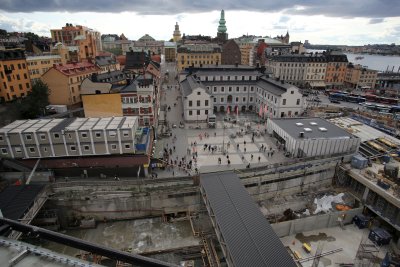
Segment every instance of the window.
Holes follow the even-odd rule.
[[[0,135],[0,141],[3,141],[4,139],[2,135]]]
[[[243,102],[246,102],[246,97],[243,97]]]
[[[209,100],[205,100],[205,106],[208,106],[209,104]]]
[[[123,136],[125,137],[129,137],[129,131],[123,131]]]
[[[116,135],[116,131],[109,131],[109,136],[111,137],[115,137]]]
[[[130,144],[124,144],[125,149],[130,149]]]
[[[300,99],[297,99],[296,104],[296,105],[300,105]]]
[[[45,152],[49,151],[47,149],[47,147],[43,147],[43,151]]]
[[[214,103],[218,102],[215,100],[217,100],[214,96],[213,101]]]
[[[76,151],[76,146],[75,145],[71,145],[70,148],[71,151]]]
[[[192,116],[192,110],[189,110],[189,114],[188,112],[189,116]]]
[[[2,155],[3,154],[5,154],[3,155],[8,154],[8,152],[6,148],[1,148]]]
[[[82,138],[87,138],[88,136],[86,132],[82,132],[81,135]]]
[[[111,144],[111,150],[116,150],[117,149],[117,145],[115,144]]]
[[[229,92],[232,92],[232,87],[229,87]]]
[[[286,99],[283,99],[283,103],[281,104],[286,105]]]
[[[217,92],[217,87],[214,87],[213,90],[215,92]]]
[[[36,151],[34,147],[29,147],[29,152],[31,153],[35,153],[35,151]]]
[[[222,98],[224,97],[220,98],[220,102],[223,103],[224,102],[224,98]]]
[[[44,134],[40,134],[40,139],[42,140],[46,140],[46,135]]]
[[[208,110],[205,110],[205,115],[208,115]]]
[[[199,100],[197,100],[197,104],[196,104],[198,108],[201,104],[201,101]]]
[[[32,138],[31,134],[26,134],[25,136],[26,140],[32,140]]]
[[[198,93],[197,91],[197,95],[201,95],[201,94],[200,90]]]
[[[221,87],[221,92],[224,92],[224,87]]]
[[[294,91],[291,91],[291,94],[294,94]]]
[[[89,151],[90,150],[90,146],[88,145],[84,145],[84,151]]]
[[[192,107],[192,101],[190,99],[189,103],[189,107]]]
[[[252,85],[250,88],[251,93],[252,92],[254,91],[254,87]]]
[[[17,153],[21,153],[22,151],[20,146],[16,146],[18,147],[15,147],[15,152]]]
[[[239,92],[239,87],[236,87],[236,92]]]
[[[201,111],[199,110],[197,110],[197,115],[200,115],[201,113]]]
[[[101,137],[101,133],[100,132],[96,132],[95,134],[96,138],[100,138]]]

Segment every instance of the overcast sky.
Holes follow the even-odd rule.
[[[314,44],[335,44],[358,45],[377,43],[393,43],[400,44],[400,5],[399,0],[307,0],[300,1],[288,0],[269,1],[249,0],[233,0],[229,1],[213,0],[149,0],[145,1],[131,0],[0,0],[0,28],[10,31],[31,31],[43,36],[50,36],[50,29],[60,28],[67,23],[84,25],[97,30],[104,34],[123,34],[131,40],[136,40],[146,33],[159,40],[168,40],[172,38],[175,22],[179,22],[181,33],[193,35],[198,34],[216,36],[219,17],[221,8],[225,10],[226,24],[230,38],[238,37],[244,34],[249,34],[274,37],[283,34],[288,30],[290,35],[290,41],[308,41]]]

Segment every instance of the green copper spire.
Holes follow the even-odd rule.
[[[227,31],[227,29],[225,25],[226,23],[224,16],[224,10],[221,11],[221,16],[219,21],[218,32],[219,33],[226,33]]]

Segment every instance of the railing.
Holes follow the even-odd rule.
[[[35,217],[48,199],[48,195],[50,192],[50,187],[46,186],[39,194],[35,199],[33,204],[29,209],[27,213],[23,216],[24,217],[18,220],[22,222],[22,223],[29,224],[30,224]],[[9,236],[8,237],[16,240],[20,237],[22,233],[17,231],[13,230]]]

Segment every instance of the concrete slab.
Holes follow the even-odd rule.
[[[340,248],[344,249],[342,251],[322,257],[318,266],[322,266],[326,267],[331,266],[338,266],[339,263],[354,263],[357,251],[359,247],[361,240],[366,240],[369,233],[369,229],[359,229],[354,225],[346,225],[344,230],[339,227],[328,228],[307,232],[300,234],[280,238],[284,245],[290,247],[291,251],[296,251],[300,254],[302,258],[306,258],[315,255],[319,242],[324,242],[322,253]],[[302,242],[308,242],[311,246],[311,253],[307,253],[302,247]],[[382,246],[378,254],[378,257],[383,258],[387,251],[388,246]],[[307,267],[311,267],[313,262],[312,260],[302,263],[302,266]]]

